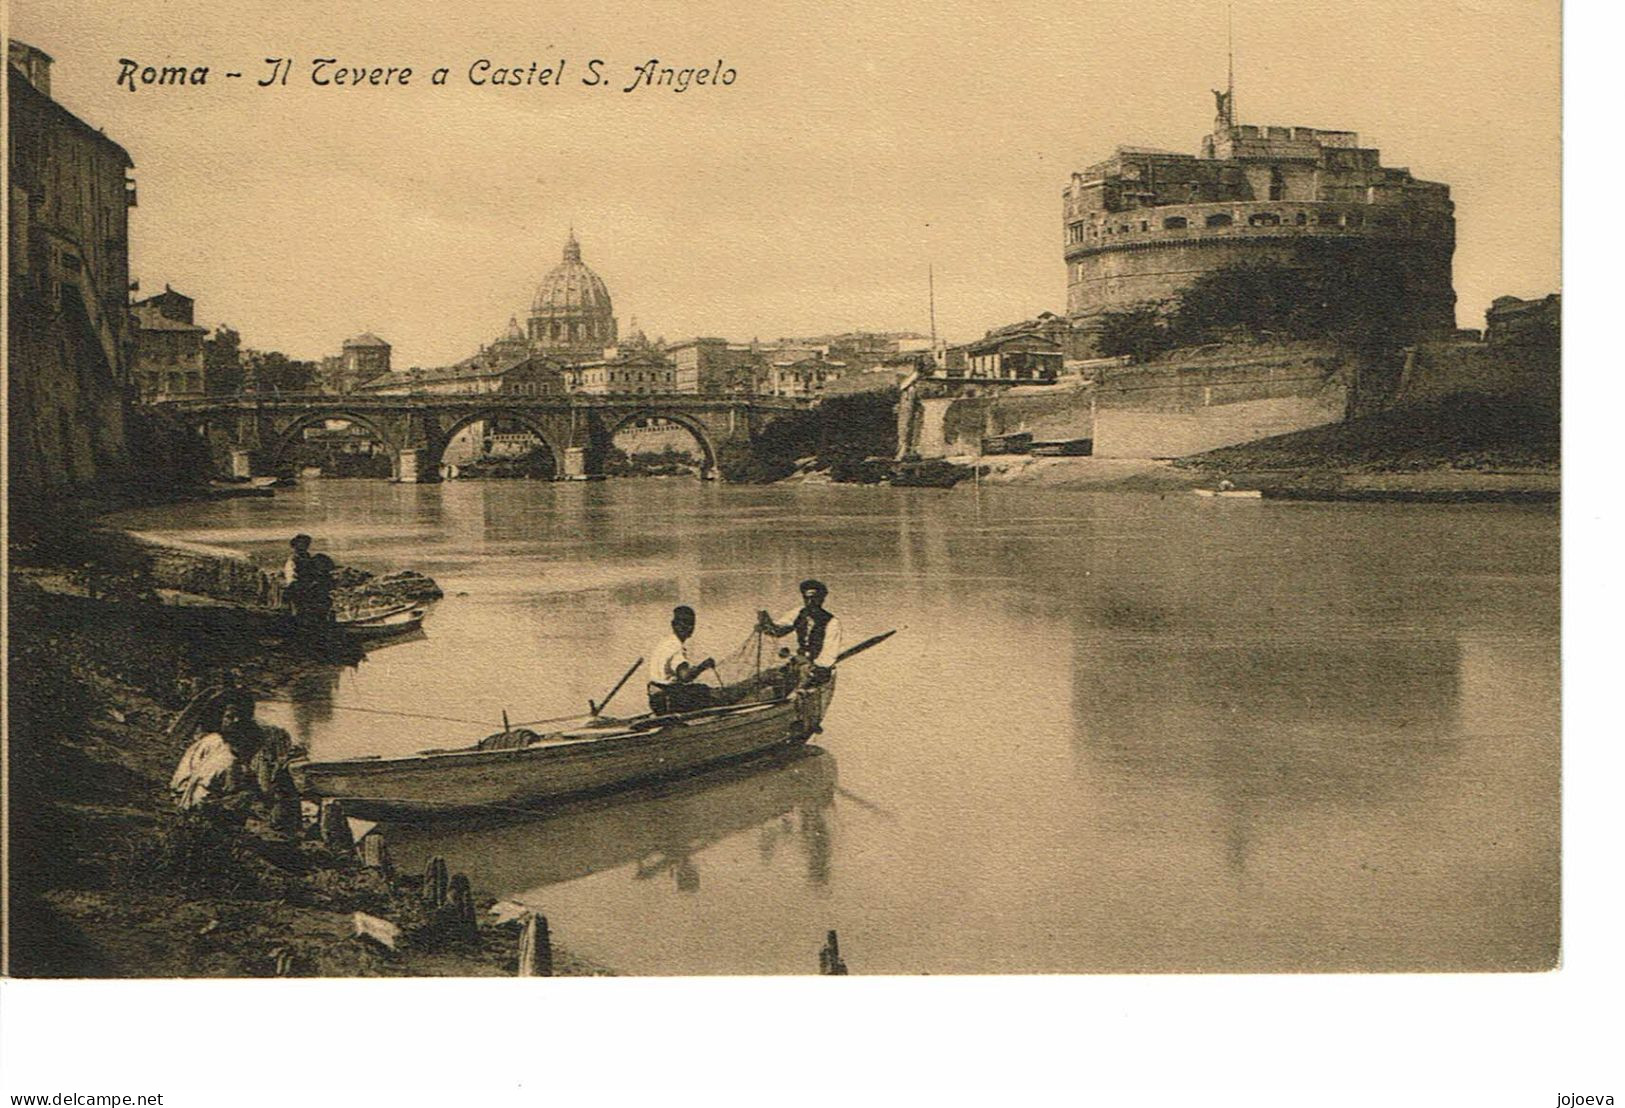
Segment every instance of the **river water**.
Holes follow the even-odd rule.
[[[894,639],[848,662],[818,745],[796,755],[501,827],[404,833],[391,841],[398,866],[410,872],[440,853],[476,890],[543,910],[558,942],[589,959],[632,974],[811,973],[829,928],[854,973],[1515,969],[1550,966],[1557,957],[1559,894],[1559,548],[1556,510],[1521,506],[1345,505],[1203,500],[1194,496],[965,487],[950,491],[814,486],[757,488],[654,479],[597,483],[312,481],[276,497],[128,512],[124,525],[245,550],[266,565],[281,564],[288,535],[304,530],[343,564],[428,572],[447,590],[420,638],[374,651],[358,667],[309,678],[265,712],[324,757],[461,745],[514,722],[581,711],[662,635],[675,603],[697,608],[701,653],[732,653],[760,608],[793,609],[800,578],[823,577],[850,642],[896,627]],[[612,712],[641,709],[642,674],[617,698]],[[455,718],[462,723],[368,715],[357,707]]]

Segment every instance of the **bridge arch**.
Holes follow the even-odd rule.
[[[623,429],[641,419],[660,419],[680,426],[695,439],[702,452],[702,476],[718,473],[717,451],[709,430],[702,421],[690,415],[653,404],[645,408],[637,408],[605,420],[605,439],[610,440]]]
[[[376,420],[354,411],[336,408],[300,414],[278,430],[268,452],[267,463],[273,469],[279,465],[286,452],[298,442],[304,431],[313,426],[331,421],[343,421],[366,429],[375,441],[383,443],[393,456],[398,456],[402,445],[390,437]]]
[[[475,423],[499,420],[520,424],[546,447],[552,459],[555,477],[565,474],[565,457],[556,440],[556,435],[547,429],[543,423],[521,409],[494,405],[489,408],[483,409],[461,416],[430,444],[429,455],[423,467],[430,473],[437,472],[442,464],[445,451],[458,434]]]

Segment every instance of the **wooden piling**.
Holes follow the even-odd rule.
[[[328,847],[336,852],[349,853],[353,851],[355,846],[354,839],[343,810],[342,801],[332,798],[322,800],[319,821],[321,839]]]
[[[819,951],[820,975],[848,975],[848,969],[840,956],[837,932],[831,929],[827,934],[826,945]]]
[[[448,887],[447,865],[444,858],[437,856],[432,858],[427,865],[421,888],[421,898],[429,908],[438,908],[446,903]]]
[[[448,901],[451,907],[453,919],[452,929],[455,936],[462,939],[472,939],[478,936],[478,924],[469,881],[466,875],[458,874],[451,878],[448,891]]]
[[[545,916],[532,912],[526,914],[519,942],[519,955],[517,976],[523,977],[538,976],[552,976],[553,970],[549,926]]]
[[[387,879],[393,876],[393,867],[385,837],[381,833],[374,831],[363,838],[360,845],[363,865],[369,868],[377,869]]]

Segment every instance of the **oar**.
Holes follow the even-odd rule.
[[[836,658],[836,664],[885,641],[897,633],[895,629],[872,637],[854,646],[842,651]]]
[[[639,657],[630,667],[604,698],[601,702],[596,703],[589,699],[590,714],[596,718],[624,685],[643,662],[643,658]]]

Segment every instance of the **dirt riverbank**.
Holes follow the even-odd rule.
[[[141,618],[140,606],[46,591],[39,579],[83,572],[83,564],[55,564],[14,548],[10,592],[10,725],[8,750],[10,974],[21,976],[159,977],[190,976],[511,975],[517,969],[518,925],[491,923],[486,904],[476,905],[478,926],[473,934],[450,931],[421,903],[417,875],[388,875],[363,865],[356,851],[329,849],[308,825],[300,833],[278,834],[256,821],[225,827],[175,814],[168,792],[169,777],[192,736],[170,735],[169,727],[192,693],[230,673],[268,693],[319,663],[291,647],[217,636],[201,641]],[[356,911],[388,919],[402,928],[403,940],[394,951],[353,934]],[[555,974],[604,972],[554,948]]]

